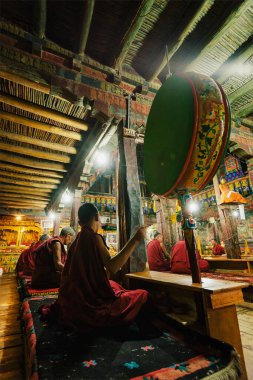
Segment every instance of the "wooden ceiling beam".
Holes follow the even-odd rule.
[[[142,26],[144,22],[146,17],[150,11],[155,1],[156,0],[143,0],[129,28],[125,34],[121,42],[120,47],[120,52],[118,57],[116,58],[115,67],[117,70],[121,71],[122,65],[125,58],[128,52],[130,46],[133,42],[138,32]]]
[[[40,39],[44,39],[46,34],[46,29],[47,9],[47,0],[38,0],[33,3],[35,8],[34,16],[36,16],[32,19],[34,20],[34,24],[33,27],[36,34],[39,38]]]
[[[46,208],[44,207],[35,205],[31,206],[27,204],[27,205],[18,204],[14,203],[15,204],[9,203],[7,204],[9,205],[2,203],[0,200],[0,207],[3,208],[8,208],[23,209],[32,210],[34,209],[43,210]]]
[[[239,98],[243,96],[248,92],[253,90],[253,78],[246,83],[240,87],[235,91],[229,94],[229,100],[232,105],[238,98]]]
[[[85,51],[89,34],[92,19],[95,1],[96,0],[86,0],[83,4],[83,13],[84,11],[82,23],[80,30],[81,30],[80,35],[80,39],[78,49],[78,53],[82,55]]]
[[[41,151],[34,148],[28,148],[23,146],[13,145],[6,143],[0,142],[0,150],[4,150],[4,151],[16,153],[31,156],[36,158],[52,160],[53,161],[64,163],[69,163],[70,161],[70,157],[66,155],[57,154],[45,151]]]
[[[58,179],[43,177],[30,175],[21,173],[9,172],[5,170],[3,171],[1,171],[1,175],[4,176],[20,179],[31,180],[33,181],[53,183],[55,184],[59,184],[60,182],[60,180]]]
[[[185,28],[181,33],[177,39],[173,46],[171,46],[169,51],[164,53],[164,57],[162,61],[151,77],[146,80],[152,81],[156,78],[168,63],[173,56],[178,50],[181,46],[189,34],[194,30],[197,25],[206,14],[212,6],[214,4],[214,0],[204,0],[199,8],[196,13],[191,19],[187,26]]]
[[[2,65],[0,65],[0,78],[22,85],[46,94],[50,94],[50,86],[45,84],[38,83],[21,76],[14,73],[9,72],[3,69]]]
[[[56,189],[57,187],[56,185],[52,184],[45,184],[28,181],[17,180],[10,178],[5,178],[0,175],[0,182],[6,183],[9,184],[13,184],[25,186],[30,187],[40,188],[44,190],[45,189]]]
[[[13,199],[19,199],[19,198],[24,199],[31,200],[29,199],[45,202],[47,202],[51,199],[47,197],[37,196],[30,194],[17,194],[13,193],[5,192],[0,191],[0,199],[4,198],[8,198],[11,197]]]
[[[8,199],[8,197],[4,198],[3,197],[0,201],[3,204],[9,204],[7,203],[15,204],[19,204],[26,205],[24,204],[31,205],[36,205],[44,207],[46,206],[48,202],[46,201],[39,201],[30,199],[13,199],[10,195]]]
[[[31,169],[32,168],[29,169],[21,166],[13,165],[5,163],[0,162],[0,169],[8,169],[6,170],[12,171],[24,173],[28,173],[31,175],[38,175],[42,177],[51,178],[49,177],[56,178],[63,178],[63,175],[60,174],[56,172],[50,171],[41,170]]]
[[[88,131],[88,125],[83,122],[76,119],[70,117],[61,113],[41,106],[28,102],[12,96],[1,93],[0,96],[0,102],[2,102],[9,105],[25,111],[30,112],[55,121],[66,125],[73,128],[76,128],[83,131]]]
[[[234,111],[235,116],[240,118],[242,117],[246,117],[251,114],[253,114],[253,103],[252,101],[248,103],[241,107],[238,111]]]
[[[28,118],[7,112],[3,111],[0,111],[0,117],[6,120],[26,126],[39,130],[62,136],[71,139],[79,141],[81,140],[81,134],[77,132],[69,131],[62,128],[56,127],[52,125],[37,121],[29,119]]]
[[[36,189],[36,192],[35,189],[30,189],[26,187],[16,185],[12,185],[2,184],[0,186],[1,187],[1,191],[6,191],[11,193],[24,194],[34,195],[38,196],[39,195],[45,197],[49,197],[52,190],[50,189]]]
[[[63,172],[68,172],[63,164],[47,161],[42,161],[34,159],[24,158],[20,156],[16,156],[8,153],[4,153],[0,152],[0,161],[2,161],[16,164],[21,165],[32,168],[33,169],[40,169],[53,170]]]
[[[252,128],[253,126],[253,119],[248,118],[244,118],[240,121],[243,121],[241,122],[247,126]]]
[[[76,154],[77,152],[76,148],[74,147],[69,146],[61,144],[49,142],[49,141],[42,140],[20,134],[12,133],[1,130],[0,131],[0,137],[5,138],[9,138],[7,139],[26,143],[34,145],[45,148],[62,152],[70,154]]]

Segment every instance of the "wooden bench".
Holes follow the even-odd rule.
[[[217,257],[213,256],[210,256],[206,257],[202,257],[204,258],[209,262],[210,268],[211,269],[215,269],[236,270],[242,270],[246,273],[253,274],[253,259],[252,257],[248,258],[234,259],[230,259],[226,257],[222,256]]]
[[[129,281],[129,287],[132,289],[142,288],[148,290],[154,297],[158,306],[165,308],[165,299],[169,311],[168,314],[178,320],[180,320],[194,329],[219,340],[224,341],[235,347],[240,356],[242,367],[245,373],[243,379],[247,379],[237,315],[236,308],[236,304],[243,302],[242,289],[248,287],[248,283],[237,283],[229,281],[217,280],[207,278],[203,278],[201,284],[193,284],[190,275],[181,275],[169,273],[152,271],[145,271],[136,273],[125,274]]]

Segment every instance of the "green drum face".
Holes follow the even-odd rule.
[[[175,75],[170,78],[162,85],[153,102],[148,119],[144,143],[144,166],[145,180],[151,192],[163,196],[175,196],[177,192],[184,190],[193,192],[200,191],[210,180],[215,173],[224,152],[229,135],[229,122],[227,101],[216,82],[208,77],[194,73],[184,73],[186,74]]]

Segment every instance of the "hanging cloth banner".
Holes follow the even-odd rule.
[[[226,176],[225,174],[226,180],[227,182],[244,176],[239,160],[235,157],[231,155],[227,156],[224,161]]]

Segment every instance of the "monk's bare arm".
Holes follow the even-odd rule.
[[[107,270],[113,273],[115,273],[124,265],[135,249],[143,239],[145,237],[146,229],[144,228],[140,228],[136,233],[127,243],[123,248],[116,256],[112,257],[110,255],[108,250],[104,244],[101,237],[97,235],[97,241],[100,254],[103,261],[103,263]]]
[[[53,257],[54,263],[56,270],[61,272],[63,270],[64,266],[61,262],[61,244],[59,242],[55,242],[52,249],[53,249]]]

